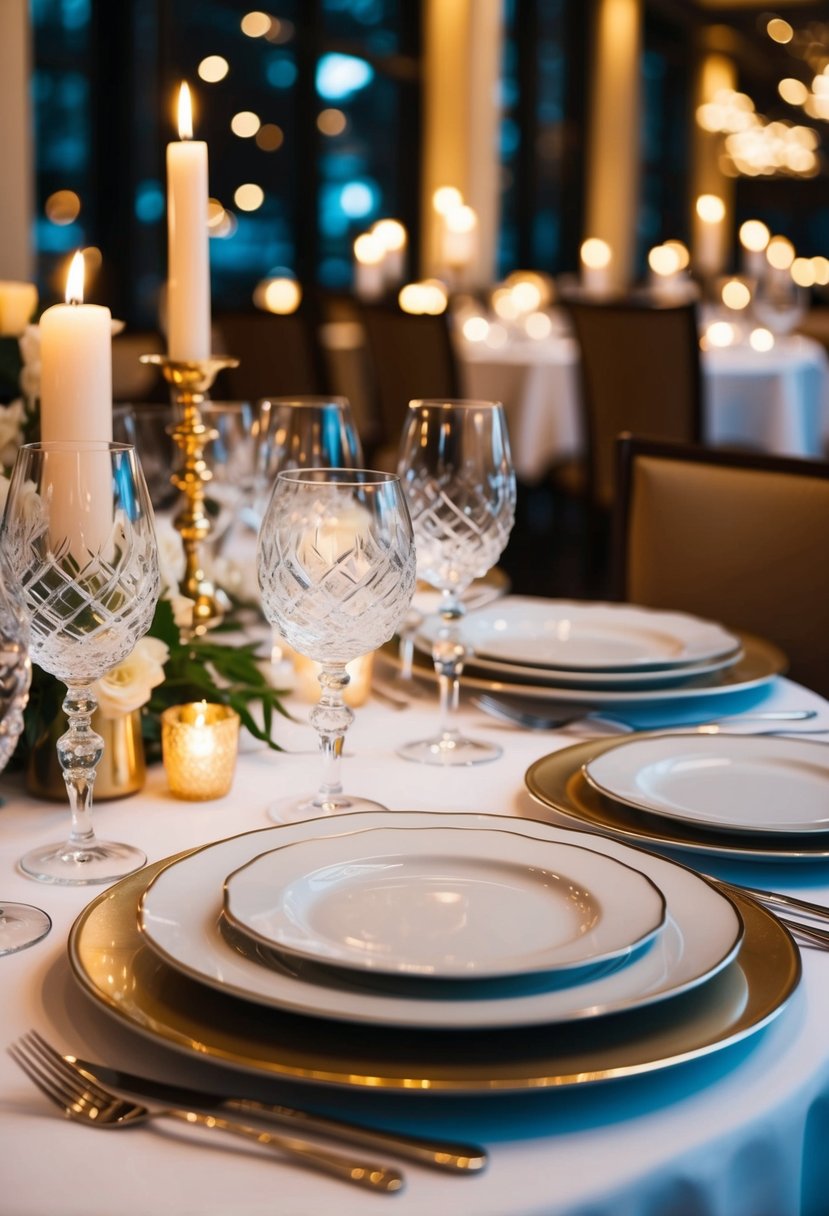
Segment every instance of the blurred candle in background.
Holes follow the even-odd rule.
[[[40,425],[42,441],[76,442],[93,440],[112,441],[112,363],[110,310],[102,306],[84,303],[84,258],[79,250],[73,257],[67,278],[66,302],[46,309],[40,320],[41,356],[41,388]]]
[[[477,251],[477,240],[478,218],[473,208],[464,204],[449,209],[443,216],[444,224],[442,236],[441,262],[456,274],[462,274],[475,259]]]
[[[694,247],[694,262],[697,272],[704,277],[715,275],[721,271],[725,256],[725,204],[720,197],[710,194],[705,194],[698,197],[695,208],[696,216]]]
[[[384,252],[382,264],[385,285],[389,287],[397,287],[404,279],[406,266],[407,234],[403,224],[393,219],[383,219],[373,225],[371,233],[382,245]]]
[[[755,278],[761,277],[764,273],[767,265],[765,253],[770,239],[770,231],[765,224],[757,220],[748,220],[741,225],[739,231],[739,238],[741,250],[740,262],[742,273]]]
[[[371,232],[362,234],[355,239],[353,247],[354,257],[354,290],[358,298],[368,302],[379,299],[384,293],[385,287],[384,261],[386,252],[382,241]]]
[[[193,140],[192,110],[189,86],[182,82],[179,95],[178,112],[179,141],[167,145],[168,237],[167,330],[169,358],[178,361],[197,361],[209,358],[211,350],[210,290],[208,229],[208,158],[206,142]]]
[[[580,250],[581,272],[581,285],[588,294],[603,295],[611,290],[611,273],[612,251],[607,242],[598,238],[588,238],[582,244]]]
[[[5,336],[17,337],[23,334],[37,306],[38,294],[36,286],[28,282],[0,281],[0,337]]]

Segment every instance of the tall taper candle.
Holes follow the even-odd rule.
[[[211,349],[209,251],[208,244],[208,158],[206,142],[192,140],[192,113],[189,86],[182,82],[179,95],[178,118],[180,140],[167,145],[168,221],[168,260],[167,333],[169,358],[178,361],[197,361],[209,358]]]
[[[84,259],[79,250],[73,258],[67,279],[66,302],[47,309],[40,319],[41,353],[41,388],[40,427],[42,440],[73,442],[93,440],[112,441],[112,382],[111,315],[109,309],[102,306],[83,303],[84,287]]]

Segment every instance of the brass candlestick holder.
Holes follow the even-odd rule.
[[[203,423],[200,410],[219,371],[223,369],[238,366],[238,359],[225,356],[212,356],[205,360],[183,361],[172,360],[164,355],[151,354],[140,356],[140,362],[158,366],[171,389],[174,402],[179,408],[179,420],[167,430],[182,453],[182,467],[172,473],[171,482],[182,493],[182,506],[173,522],[182,539],[186,568],[180,584],[181,593],[193,601],[192,634],[202,634],[221,621],[225,606],[222,596],[202,568],[199,550],[211,530],[211,521],[204,508],[205,494],[204,487],[211,480],[212,474],[204,457],[204,447],[217,436],[217,432]]]

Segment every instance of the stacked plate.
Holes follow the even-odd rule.
[[[564,749],[533,764],[525,779],[533,797],[590,827],[649,845],[662,845],[687,852],[759,859],[820,860],[829,857],[829,747],[824,743],[787,737],[692,733],[641,735],[631,739],[592,741]]]
[[[762,686],[785,668],[785,657],[774,647],[763,640],[730,632],[720,625],[681,613],[652,610],[624,604],[578,602],[509,596],[467,616],[460,627],[472,656],[465,668],[464,682],[467,686],[594,705],[663,701],[677,698],[717,696]],[[419,670],[429,673],[431,642],[440,622],[432,618],[418,638]]]
[[[798,951],[774,918],[742,895],[731,898],[689,869],[623,843],[530,820],[476,814],[362,812],[272,828],[227,839],[125,878],[94,901],[74,924],[69,955],[78,981],[101,1006],[145,1035],[190,1053],[259,1074],[414,1092],[471,1092],[556,1087],[652,1070],[712,1052],[755,1031],[780,1011],[799,980]]]

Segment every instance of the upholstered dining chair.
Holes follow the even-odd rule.
[[[589,301],[573,297],[565,299],[581,354],[581,374],[587,454],[587,496],[596,509],[610,510],[615,498],[615,447],[617,434],[624,431],[666,440],[702,442],[702,389],[696,308],[693,303],[662,307],[638,301]]]
[[[239,367],[221,371],[213,395],[217,398],[253,401],[260,398],[299,395],[317,395],[328,391],[324,363],[317,339],[316,314],[303,308],[291,314],[283,315],[260,311],[223,313],[214,318],[217,352],[239,358]]]
[[[459,374],[447,314],[433,315],[408,314],[393,304],[365,304],[360,307],[365,334],[375,403],[376,442],[371,457],[375,467],[396,469],[397,450],[406,420],[409,401],[415,398],[456,398],[461,395]]]
[[[684,610],[770,639],[788,655],[791,677],[829,697],[829,564],[826,547],[829,530],[829,463],[715,450],[625,436],[618,443],[620,493],[615,519],[616,590],[620,599],[656,608]]]

